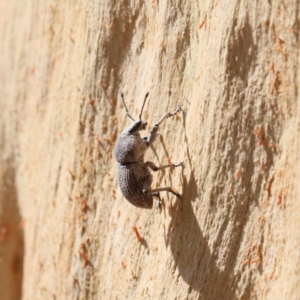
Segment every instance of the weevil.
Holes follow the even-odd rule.
[[[141,118],[144,106],[149,93],[149,91],[145,96],[137,121],[131,116],[125,102],[123,92],[121,95],[122,101],[128,117],[134,122],[134,123],[122,132],[116,144],[115,151],[115,156],[118,163],[118,175],[119,185],[123,195],[130,203],[137,207],[150,209],[153,205],[153,196],[158,198],[157,208],[161,208],[161,200],[159,192],[165,191],[170,192],[179,198],[182,196],[172,187],[162,187],[151,189],[152,177],[149,168],[153,171],[156,171],[171,167],[176,167],[183,166],[183,162],[176,164],[169,164],[160,166],[156,166],[153,162],[149,161],[144,162],[144,155],[146,151],[153,143],[158,135],[159,125],[166,119],[175,115],[182,110],[182,106],[179,106],[173,113],[165,113],[157,123],[152,127],[148,136],[142,138],[139,131],[146,130],[147,122],[142,120]]]

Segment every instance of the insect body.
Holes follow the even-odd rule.
[[[164,191],[171,192],[180,199],[180,195],[177,191],[170,187],[166,187],[151,189],[152,177],[149,168],[156,171],[170,167],[175,167],[182,166],[183,162],[176,164],[169,164],[157,167],[154,163],[149,161],[144,162],[144,156],[145,152],[155,140],[158,134],[159,125],[167,118],[175,115],[182,110],[180,105],[173,113],[165,113],[161,119],[153,126],[148,136],[142,138],[139,131],[146,130],[147,122],[141,120],[141,117],[144,106],[149,93],[147,93],[144,100],[139,116],[139,120],[135,121],[129,113],[125,103],[123,94],[121,94],[122,100],[128,117],[134,121],[133,124],[122,132],[117,142],[115,149],[115,155],[118,162],[118,176],[120,188],[125,198],[134,205],[141,208],[152,208],[153,204],[153,196],[158,197],[158,207],[160,207],[161,203],[159,192]]]

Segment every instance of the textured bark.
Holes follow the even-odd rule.
[[[0,290],[5,290],[4,299],[18,299],[22,289],[23,299],[297,299],[300,292],[300,234],[300,167],[299,163],[300,121],[298,88],[299,82],[299,7],[298,1],[159,1],[32,1],[1,0],[0,93],[1,131],[0,156],[0,227]],[[116,162],[112,151],[118,135],[129,124],[119,94],[124,93],[130,111],[135,117],[148,90],[150,94],[143,117],[151,126],[167,111],[172,111],[181,103],[185,112],[161,125],[161,136],[145,157],[157,164],[185,161],[185,169],[166,170],[154,175],[153,187],[171,185],[184,194],[181,201],[163,192],[164,206],[162,211],[137,209],[124,199],[118,187]]]

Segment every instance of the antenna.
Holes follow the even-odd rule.
[[[139,115],[139,121],[141,121],[141,117],[145,103],[147,98],[149,94],[149,92],[147,92],[145,96],[143,104]]]
[[[126,106],[123,93],[121,93],[121,95],[122,101],[126,111],[128,117],[134,121],[135,123],[135,121],[131,115],[129,114],[127,106]]]

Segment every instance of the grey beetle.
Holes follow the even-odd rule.
[[[150,209],[153,205],[153,195],[158,198],[157,208],[161,208],[161,200],[159,192],[164,191],[171,192],[180,199],[180,194],[174,189],[170,187],[166,187],[151,189],[152,177],[149,168],[156,171],[170,167],[174,167],[183,166],[183,162],[176,164],[169,164],[157,167],[154,163],[150,161],[144,162],[144,156],[145,152],[155,140],[158,134],[159,125],[167,118],[175,115],[182,110],[180,105],[173,113],[165,113],[161,119],[153,126],[148,136],[143,138],[141,138],[139,131],[146,130],[147,122],[141,120],[141,117],[146,100],[149,94],[149,91],[145,96],[143,104],[139,114],[139,120],[135,121],[129,113],[122,92],[121,96],[127,115],[134,123],[122,132],[116,144],[115,151],[115,156],[118,163],[118,176],[120,188],[125,198],[132,204],[137,207]]]

